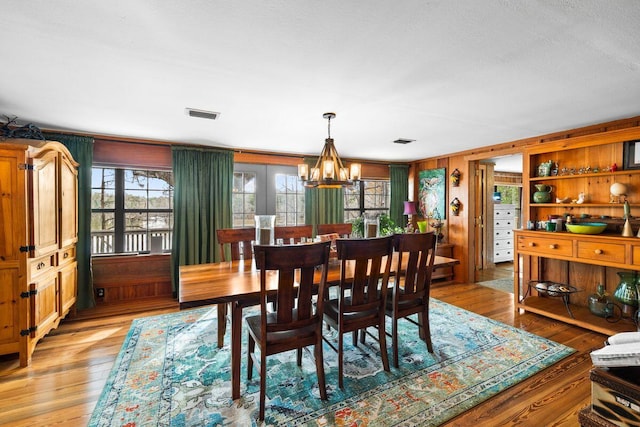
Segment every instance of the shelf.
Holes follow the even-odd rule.
[[[531,202],[529,206],[532,208],[539,207],[566,207],[570,208],[581,207],[600,207],[619,208],[623,208],[625,205],[618,203],[584,203],[580,204],[576,203],[537,203]],[[640,207],[640,203],[630,203],[630,207]]]
[[[570,175],[561,175],[541,177],[531,177],[528,179],[530,182],[571,179],[586,178],[609,177],[613,176],[636,175],[640,174],[640,170],[625,170],[621,171],[611,172],[587,173]]]
[[[605,319],[594,315],[585,307],[569,304],[574,317],[570,317],[561,299],[548,297],[529,296],[523,301],[517,304],[517,307],[533,313],[538,314],[600,333],[607,335],[613,335],[620,332],[633,331],[637,328],[630,319],[622,319],[617,322],[609,322]]]

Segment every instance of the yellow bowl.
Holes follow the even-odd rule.
[[[582,234],[600,234],[606,229],[607,225],[606,223],[577,223],[575,224],[565,224],[567,230],[573,233]]]

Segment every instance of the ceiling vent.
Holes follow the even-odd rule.
[[[397,144],[408,144],[413,142],[416,140],[410,139],[401,138],[394,141],[393,142]]]
[[[211,111],[201,110],[190,108],[186,108],[185,110],[187,115],[191,117],[201,118],[205,119],[216,120],[220,114],[219,112],[215,112]]]

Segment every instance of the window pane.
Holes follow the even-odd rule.
[[[92,168],[92,188],[115,188],[115,170],[110,168]]]
[[[114,251],[114,226],[115,222],[114,219],[115,213],[102,212],[100,213],[92,213],[91,217],[92,241],[92,253],[96,254],[113,253]]]
[[[275,188],[276,193],[275,196],[276,223],[279,225],[299,225],[304,224],[304,187],[298,184],[298,175],[277,174],[275,176],[276,183]]]
[[[147,209],[147,190],[126,190],[125,195],[125,202],[124,209]]]
[[[148,199],[149,209],[171,209],[171,203],[170,192],[166,191],[158,190],[149,190],[148,195]]]

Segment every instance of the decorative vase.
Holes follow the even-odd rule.
[[[417,221],[417,223],[419,230],[420,233],[425,233],[427,230],[427,222],[426,220],[424,221]]]
[[[620,281],[616,289],[613,294],[613,297],[618,301],[623,304],[622,313],[623,317],[631,317],[638,305],[638,295],[636,283],[636,274],[633,272],[617,272],[618,276],[620,277]]]
[[[592,314],[601,317],[611,317],[613,313],[613,306],[610,301],[605,289],[604,285],[600,284],[597,287],[597,292],[589,296],[588,299],[589,308]]]
[[[275,221],[276,215],[256,215],[255,217],[256,239],[255,237],[256,244],[263,245],[274,245],[275,241],[275,232],[274,234]]]
[[[533,194],[533,203],[549,203],[551,200],[551,195],[552,187],[548,185],[542,184],[536,184],[535,186],[536,190]]]

